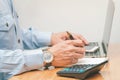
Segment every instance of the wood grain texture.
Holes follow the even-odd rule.
[[[85,80],[120,80],[120,75],[119,77],[120,71],[120,44],[110,44],[108,54],[109,59],[109,63],[107,64],[106,65],[100,72],[101,73],[94,74],[96,75],[91,76]],[[80,79],[70,78],[69,78],[57,76],[56,72],[60,70],[61,70],[61,68],[57,68],[53,70],[37,71],[32,71],[28,72],[15,76],[14,76],[10,79],[8,80],[78,80]]]

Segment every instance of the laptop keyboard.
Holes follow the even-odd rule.
[[[94,52],[86,52],[85,58],[86,57],[92,57],[96,58],[102,56],[100,54],[100,50],[99,49]],[[88,46],[85,46],[85,48],[89,49],[93,47],[94,46],[99,46],[98,43],[99,42],[90,42]]]

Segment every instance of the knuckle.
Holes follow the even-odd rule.
[[[79,54],[80,52],[81,54],[85,53],[85,49],[84,48],[80,48],[79,50]]]
[[[82,43],[82,40],[79,40],[79,43]]]
[[[72,52],[73,51],[73,47],[72,46],[68,46],[66,49],[66,52]]]
[[[84,44],[82,40],[79,41],[81,42],[79,42],[81,46],[84,46]]]
[[[77,46],[81,47],[79,46],[84,46],[83,41],[81,40],[76,40],[76,41]]]

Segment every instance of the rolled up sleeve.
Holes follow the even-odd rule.
[[[29,72],[29,70],[38,69],[43,66],[43,53],[41,49],[38,49],[34,50],[27,50],[23,51],[24,57],[26,68]]]

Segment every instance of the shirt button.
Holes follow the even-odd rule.
[[[6,26],[9,27],[8,23],[6,23]]]
[[[18,14],[17,17],[18,18],[19,18]]]
[[[20,43],[20,39],[18,39],[18,43]]]

